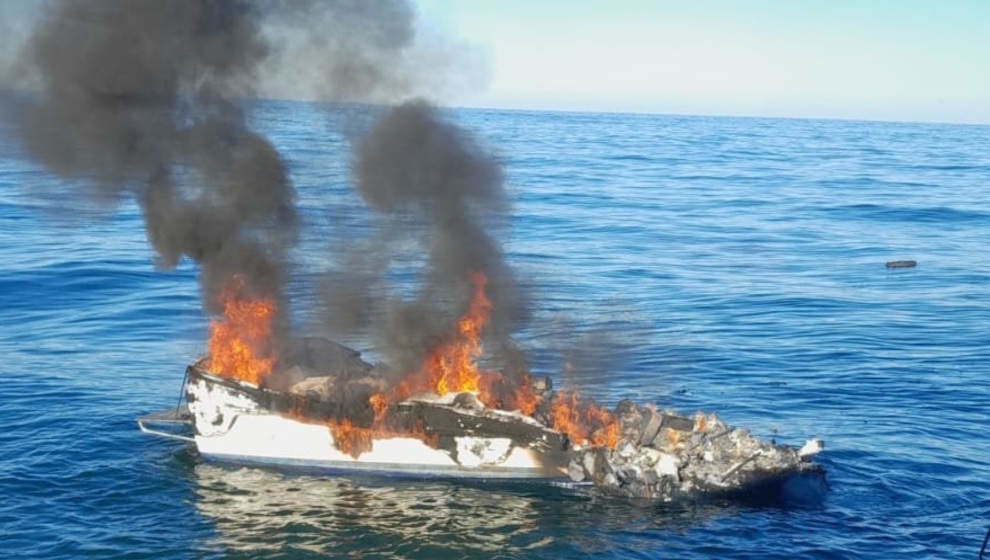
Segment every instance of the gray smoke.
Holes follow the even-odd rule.
[[[272,54],[261,67],[261,86],[268,96],[312,99],[329,101],[389,104],[420,96],[436,99],[468,93],[481,88],[486,82],[488,63],[479,50],[431,28],[428,22],[420,21],[408,0],[269,0],[264,3],[266,14],[263,33],[272,47]]]
[[[22,60],[39,76],[42,92],[21,107],[16,125],[26,152],[58,176],[73,180],[64,185],[65,204],[71,206],[79,189],[101,201],[113,203],[130,196],[141,204],[148,238],[162,267],[172,268],[185,256],[201,264],[205,305],[215,311],[217,290],[235,274],[244,277],[248,291],[279,299],[285,278],[286,250],[295,239],[294,191],[279,153],[268,140],[247,127],[243,110],[235,100],[251,94],[258,64],[269,54],[260,32],[257,10],[241,0],[104,0],[97,2],[66,1],[47,4],[22,52]]]
[[[273,144],[247,125],[243,100],[278,90],[297,97],[308,94],[327,99],[363,101],[391,98],[416,89],[414,84],[431,82],[415,63],[415,12],[406,0],[118,0],[84,1],[66,0],[37,5],[19,11],[36,13],[34,27],[20,47],[15,61],[3,66],[19,70],[19,85],[37,83],[39,94],[12,112],[25,151],[57,176],[72,180],[60,194],[71,208],[77,193],[112,206],[131,196],[141,204],[148,238],[162,267],[172,268],[185,256],[201,264],[205,306],[215,312],[216,293],[234,274],[244,277],[251,293],[280,299],[286,278],[287,252],[296,239],[295,193],[282,158]]]
[[[356,148],[354,164],[355,185],[364,200],[376,213],[383,231],[389,232],[351,252],[333,278],[328,295],[329,318],[337,319],[370,320],[372,330],[378,335],[391,364],[403,373],[416,369],[427,351],[451,334],[457,317],[464,312],[472,294],[471,274],[480,273],[487,277],[486,294],[494,306],[488,331],[491,348],[511,370],[522,369],[520,355],[513,347],[508,335],[526,314],[526,302],[492,232],[504,221],[508,206],[501,164],[471,134],[446,120],[438,109],[422,101],[412,101],[394,107],[377,122]],[[412,297],[382,296],[381,276],[402,247],[425,255],[426,266],[417,292]],[[373,314],[349,313],[354,302],[360,302],[360,309],[377,309]]]
[[[397,70],[400,54],[413,40],[413,9],[405,0],[343,0],[332,2],[313,0],[274,1],[266,32],[277,51],[265,67],[272,90],[285,92],[287,84],[291,89],[285,93],[336,101],[362,102],[381,97],[383,90],[407,91]]]
[[[475,51],[416,28],[416,14],[407,0],[66,0],[46,3],[16,62],[33,73],[41,90],[14,112],[24,151],[66,182],[62,194],[68,207],[81,195],[112,204],[132,197],[141,205],[149,241],[166,269],[189,257],[201,265],[205,307],[216,312],[216,294],[235,274],[245,278],[249,292],[283,301],[289,251],[298,236],[295,194],[283,159],[271,142],[248,126],[243,100],[262,94],[356,102],[399,102],[412,96],[471,89],[480,82],[486,67]],[[488,331],[492,349],[509,365],[521,370],[525,363],[508,336],[526,312],[526,304],[495,235],[508,210],[501,164],[471,134],[448,121],[436,107],[419,100],[378,109],[384,114],[354,149],[355,187],[382,225],[380,232],[338,257],[339,266],[327,275],[326,307],[339,328],[374,327],[398,372],[417,366],[424,353],[448,335],[471,296],[470,274],[484,273],[494,311]],[[411,245],[426,263],[416,294],[378,296],[371,288],[384,286],[388,269]]]
[[[38,2],[30,0],[8,0],[0,3],[0,90],[22,91],[38,84],[32,82],[32,76],[20,59],[18,55],[28,39],[42,6]]]

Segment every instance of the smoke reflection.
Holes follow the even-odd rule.
[[[205,463],[194,465],[198,512],[215,524],[215,537],[203,547],[223,549],[226,554],[258,556],[347,556],[405,558],[543,556],[547,554],[613,552],[618,532],[626,546],[637,546],[630,534],[642,534],[642,547],[655,550],[667,534],[681,532],[702,521],[732,514],[733,509],[714,505],[664,506],[601,498],[575,490],[540,485],[465,483],[422,480],[391,480],[354,477],[314,477],[253,468],[234,468]]]

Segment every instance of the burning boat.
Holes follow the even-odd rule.
[[[210,373],[205,359],[187,367],[184,407],[139,419],[143,431],[192,441],[203,456],[219,460],[347,471],[491,479],[496,478],[562,480],[593,484],[611,494],[668,500],[687,495],[729,493],[799,475],[820,474],[820,468],[809,459],[823,449],[820,440],[810,440],[802,449],[773,445],[725,424],[715,414],[686,416],[622,400],[613,412],[592,413],[612,418],[600,440],[592,440],[578,418],[594,405],[581,405],[574,393],[553,392],[547,380],[533,382],[535,394],[546,403],[531,414],[487,408],[474,393],[416,394],[382,409],[374,403],[383,386],[373,366],[362,361],[357,352],[323,339],[305,339],[304,346],[338,364],[336,375],[307,375],[283,391]],[[156,429],[159,424],[176,422],[190,426],[192,437]],[[293,367],[296,377],[314,373],[307,365]]]
[[[513,377],[479,368],[480,338],[491,309],[482,275],[472,276],[473,296],[450,336],[436,344],[416,371],[397,376],[387,366],[367,364],[358,352],[323,338],[299,338],[276,353],[271,350],[273,303],[248,297],[236,283],[223,295],[224,319],[211,324],[210,354],[187,368],[184,386],[185,406],[137,420],[142,431],[192,441],[203,456],[220,460],[345,471],[490,479],[557,479],[593,485],[611,494],[665,500],[688,496],[731,493],[805,474],[821,474],[821,468],[809,459],[823,449],[820,440],[810,440],[799,449],[760,440],[742,429],[730,427],[713,414],[684,415],[622,400],[612,412],[581,398],[576,391],[554,391],[550,379],[520,373]],[[162,424],[188,426],[192,436],[164,430]]]

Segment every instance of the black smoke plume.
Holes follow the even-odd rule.
[[[37,95],[10,112],[26,152],[50,171],[68,180],[59,194],[71,208],[82,195],[112,205],[131,196],[140,203],[149,240],[162,267],[172,268],[185,256],[201,264],[204,303],[209,311],[216,312],[216,294],[235,274],[244,278],[251,293],[280,300],[287,273],[287,252],[297,238],[296,196],[283,159],[270,141],[247,125],[244,102],[253,96],[270,94],[284,83],[320,99],[359,101],[398,98],[431,80],[415,64],[415,12],[407,0],[109,0],[91,1],[63,0],[39,5],[34,29],[18,48],[17,64],[4,64],[19,71],[20,83],[6,85],[38,88]]]
[[[504,223],[509,206],[504,186],[504,173],[498,160],[470,133],[448,121],[437,108],[423,101],[412,101],[396,106],[382,117],[356,147],[354,166],[355,186],[365,202],[376,214],[382,233],[379,238],[367,241],[345,257],[340,268],[333,273],[327,290],[328,316],[332,321],[368,321],[398,374],[415,370],[427,352],[450,334],[457,318],[466,308],[472,293],[471,274],[480,273],[487,277],[486,293],[494,306],[487,334],[492,348],[510,374],[524,368],[523,361],[510,342],[509,334],[526,315],[526,301],[493,233]],[[417,292],[412,297],[386,296],[371,290],[380,286],[390,261],[413,239],[413,251],[424,256],[425,266]]]
[[[53,173],[67,180],[61,193],[68,207],[82,194],[113,204],[130,197],[138,201],[159,265],[168,268],[188,257],[201,265],[204,306],[217,313],[217,294],[235,275],[243,278],[251,294],[277,299],[280,312],[288,308],[283,292],[288,273],[288,253],[297,237],[298,219],[286,163],[270,141],[247,125],[245,100],[272,92],[272,84],[298,84],[309,97],[348,102],[393,102],[447,88],[459,76],[476,83],[483,66],[469,49],[445,49],[469,54],[462,60],[428,43],[415,27],[415,12],[408,0],[100,0],[64,0],[42,5],[37,24],[21,50],[18,68],[29,68],[41,90],[18,108],[15,125],[26,152]],[[370,325],[399,373],[416,367],[426,351],[448,336],[471,296],[471,274],[484,273],[494,310],[489,329],[490,348],[507,364],[522,369],[523,361],[508,336],[526,312],[525,302],[495,234],[506,219],[508,207],[501,164],[471,134],[448,121],[439,109],[421,100],[380,108],[384,115],[356,145],[353,162],[355,186],[383,228],[361,248],[339,255],[339,265],[327,278],[328,316],[349,329]],[[381,284],[398,248],[413,240],[426,265],[415,295],[377,297],[368,288]]]
[[[297,236],[294,191],[279,153],[267,139],[248,128],[243,109],[235,100],[251,94],[257,66],[269,53],[261,36],[257,9],[239,0],[105,0],[55,2],[43,13],[24,49],[24,60],[37,72],[43,91],[21,108],[17,126],[26,152],[56,175],[77,181],[67,182],[65,202],[71,206],[79,184],[99,200],[115,203],[128,195],[140,202],[148,237],[162,267],[172,268],[185,256],[201,264],[205,305],[215,312],[217,290],[235,274],[243,277],[252,293],[280,299],[285,276],[286,250]]]

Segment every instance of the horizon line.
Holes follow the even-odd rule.
[[[441,108],[459,110],[497,111],[529,113],[593,114],[610,115],[657,116],[692,118],[726,118],[749,119],[822,121],[897,124],[944,125],[957,126],[990,127],[990,121],[985,122],[914,119],[893,119],[858,117],[775,115],[765,115],[738,113],[688,113],[642,110],[564,108],[555,109],[541,108],[493,106],[481,104],[444,104],[426,97],[414,96],[397,102],[385,103],[327,100],[256,95],[243,97],[243,99],[258,101],[277,101],[301,103],[331,104],[355,106],[386,107],[393,106],[416,99],[422,99]],[[42,92],[38,90],[0,87],[0,94],[27,95]]]

